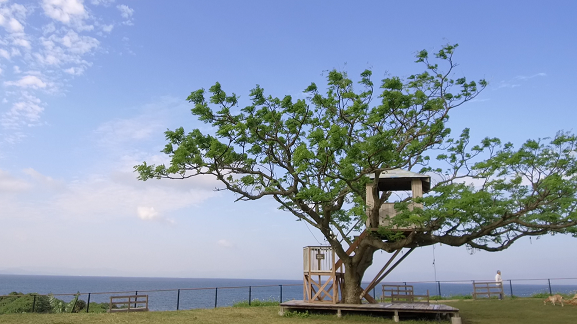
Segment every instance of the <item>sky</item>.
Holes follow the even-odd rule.
[[[241,104],[257,83],[273,96],[303,97],[302,91],[312,82],[323,84],[327,70],[340,69],[354,77],[371,68],[375,82],[390,74],[405,77],[422,71],[413,56],[422,49],[432,52],[449,43],[458,43],[455,77],[485,78],[490,84],[475,100],[455,110],[448,125],[457,133],[467,126],[475,143],[488,135],[519,145],[526,140],[554,136],[558,130],[575,131],[577,76],[577,3],[572,1],[396,1],[206,1],[64,0],[0,1],[0,274],[29,274],[219,278],[302,279],[302,247],[326,243],[319,232],[278,209],[274,201],[235,202],[234,194],[213,190],[220,185],[213,178],[138,181],[132,167],[140,162],[161,163],[168,161],[162,152],[165,130],[180,127],[212,131],[190,114],[191,104],[185,101],[190,92],[221,82],[224,90],[241,95]],[[490,253],[437,245],[417,249],[386,280],[394,281],[492,279],[498,268],[506,279],[576,277],[577,259],[568,257],[577,240],[560,235],[521,240],[504,252]],[[366,280],[375,275],[386,261],[387,254],[378,252],[374,265],[367,273]]]

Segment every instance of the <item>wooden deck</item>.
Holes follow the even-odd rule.
[[[340,304],[318,303],[311,303],[299,300],[293,300],[280,304],[280,313],[281,317],[285,311],[335,311],[340,318],[342,311],[364,313],[380,313],[392,315],[395,322],[398,322],[400,317],[415,317],[419,315],[428,315],[432,314],[436,316],[448,318],[451,317],[452,323],[460,323],[459,309],[450,306],[439,304],[411,303],[393,303],[387,302],[375,304]]]

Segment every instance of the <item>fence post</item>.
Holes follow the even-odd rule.
[[[438,287],[438,294],[440,298],[441,296],[441,288],[440,281],[437,281]]]
[[[87,306],[86,312],[88,313],[89,312],[89,308],[90,302],[91,293],[88,293]]]
[[[217,308],[217,304],[218,292],[218,287],[216,287],[215,290],[215,308]]]
[[[550,279],[548,279],[548,282],[550,295],[552,295],[552,291]]]
[[[33,300],[32,311],[34,314],[35,310],[36,296],[37,295],[33,295]]]
[[[282,303],[283,297],[283,290],[282,285],[278,285],[280,286],[280,303]]]
[[[510,289],[511,297],[513,297],[513,291],[512,284],[512,280],[508,280],[510,281]]]
[[[136,302],[134,305],[134,308],[138,307],[137,306]],[[138,291],[135,291],[135,295],[138,295]],[[135,299],[135,303],[137,300],[137,296]]]
[[[250,307],[251,305],[251,286],[249,286],[249,298],[248,303]]]
[[[177,305],[176,309],[178,312],[179,308],[180,292],[180,289],[178,289],[177,292]]]

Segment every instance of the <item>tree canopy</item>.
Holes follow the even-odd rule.
[[[450,112],[475,98],[488,84],[485,80],[473,81],[455,77],[453,57],[457,45],[447,45],[432,56],[425,49],[417,54],[415,62],[424,65],[426,71],[406,77],[387,76],[375,87],[370,70],[363,71],[356,85],[345,72],[329,71],[325,90],[312,83],[304,90],[305,98],[265,96],[264,89],[257,85],[250,93],[250,104],[240,109],[238,95],[226,93],[219,84],[192,92],[187,100],[193,104],[192,114],[213,127],[214,133],[206,134],[197,129],[186,133],[183,127],[165,132],[167,143],[163,151],[171,160],[170,165],[150,165],[145,162],[135,167],[141,181],[156,178],[188,178],[204,174],[214,175],[226,189],[237,194],[239,200],[256,200],[266,196],[274,198],[283,209],[320,230],[348,269],[361,278],[377,250],[394,251],[406,246],[423,246],[438,243],[494,251],[505,249],[521,237],[557,233],[577,233],[576,195],[577,183],[576,136],[561,131],[551,138],[530,140],[517,149],[495,138],[486,138],[476,145],[471,145],[468,128],[453,138],[447,124]],[[394,205],[400,212],[388,226],[378,230],[384,235],[367,235],[352,255],[346,254],[344,244],[352,244],[351,231],[361,232],[367,224],[378,228],[379,208],[391,198],[391,192],[380,192],[377,187],[379,175],[398,168],[430,174],[434,180],[429,193],[422,198],[407,198]],[[414,231],[393,235],[389,230],[397,226],[412,227]],[[366,206],[367,184],[371,185],[374,205]],[[423,208],[409,208],[412,199],[421,204]]]

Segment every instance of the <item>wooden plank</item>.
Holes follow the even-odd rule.
[[[148,295],[132,295],[128,296],[110,296],[109,308],[108,312],[121,312],[144,311],[148,311]],[[125,305],[129,306],[125,308],[113,308],[113,306],[117,306],[120,305]],[[135,307],[131,307],[131,305],[135,305]],[[137,299],[140,298],[140,300]]]

